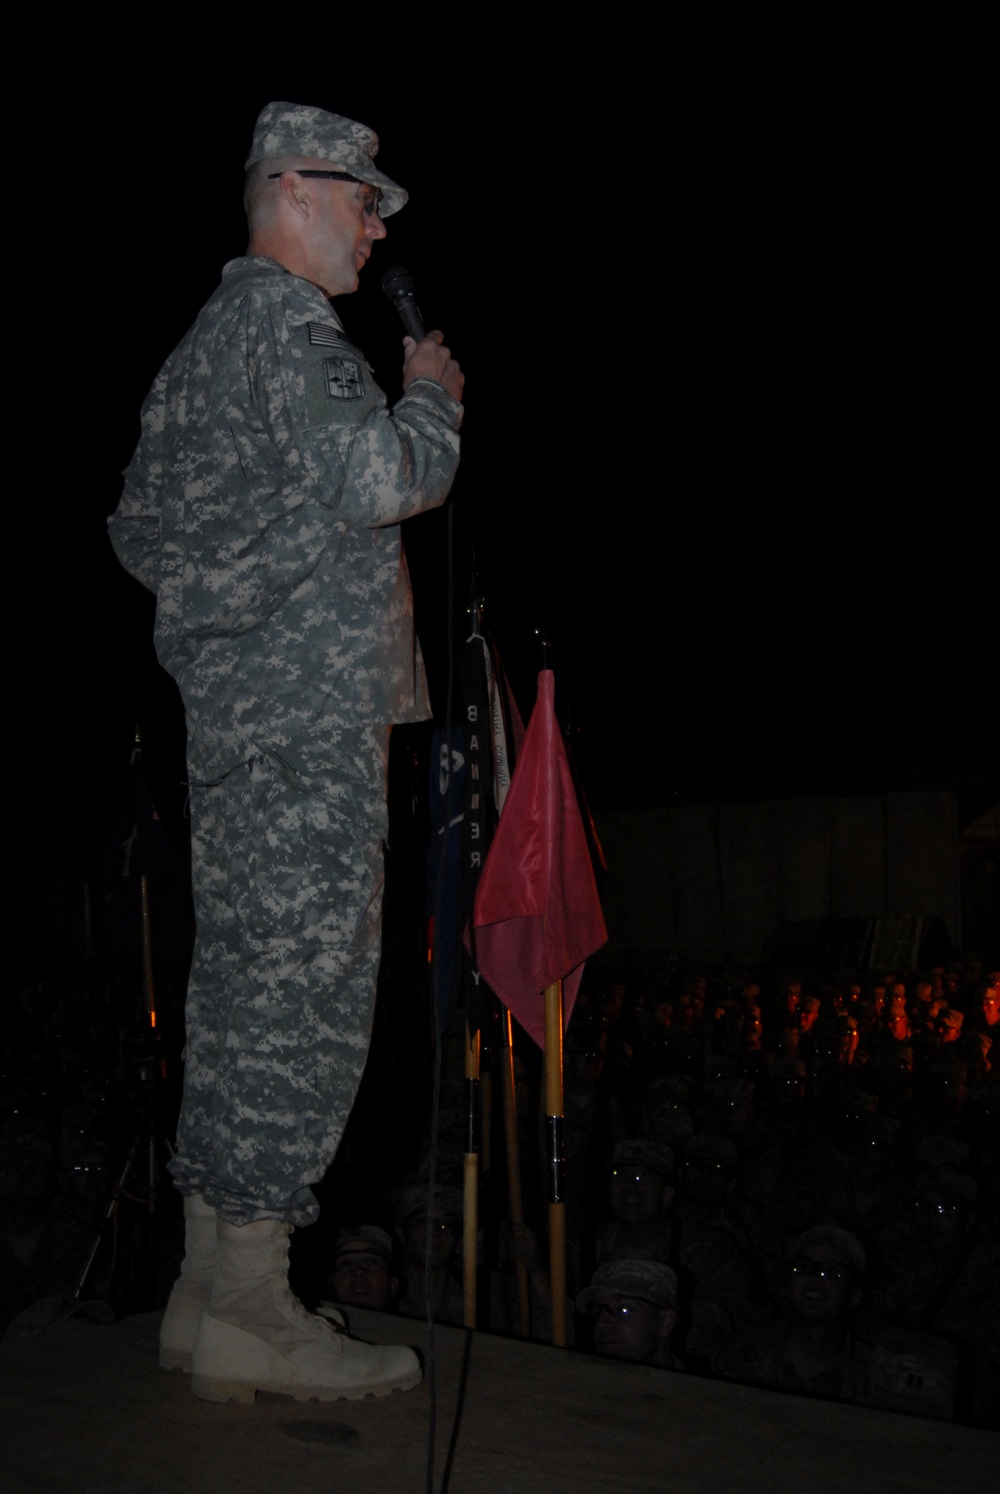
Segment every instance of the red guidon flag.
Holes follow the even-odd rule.
[[[554,680],[551,670],[539,674],[537,696],[500,819],[476,891],[472,923],[472,937],[476,964],[487,982],[538,1045],[544,1047],[544,989],[563,979],[565,1022],[569,1020],[579,988],[585,960],[606,942],[607,935],[571,772],[553,708]]]

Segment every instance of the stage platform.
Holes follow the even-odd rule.
[[[438,1417],[435,1491],[440,1491],[450,1456],[448,1494],[644,1494],[936,1494],[941,1491],[982,1494],[999,1486],[1000,1438],[985,1432],[900,1415],[801,1399],[440,1326],[436,1331]],[[211,1404],[192,1397],[186,1377],[160,1371],[157,1364],[158,1313],[106,1325],[71,1322],[25,1345],[0,1344],[2,1387],[2,1487],[10,1494],[71,1491],[75,1494],[420,1494],[425,1489],[429,1404],[427,1377],[418,1389],[379,1400],[299,1403],[285,1397],[259,1395],[253,1406]],[[352,1310],[352,1330],[370,1341],[426,1343],[423,1324]]]

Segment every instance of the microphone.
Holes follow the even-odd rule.
[[[426,331],[421,313],[415,299],[414,279],[407,270],[400,266],[394,266],[387,269],[381,278],[381,287],[383,292],[392,302],[400,316],[409,335],[419,342],[426,336]]]

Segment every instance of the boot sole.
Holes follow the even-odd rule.
[[[411,1376],[383,1384],[336,1387],[295,1386],[285,1383],[281,1384],[194,1375],[191,1384],[192,1392],[200,1398],[217,1403],[232,1401],[248,1404],[253,1403],[258,1391],[289,1396],[298,1401],[362,1400],[367,1397],[384,1397],[396,1390],[404,1391],[415,1387],[422,1380],[422,1371],[418,1366]]]

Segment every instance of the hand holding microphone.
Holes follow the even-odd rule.
[[[422,316],[416,302],[413,279],[404,268],[396,266],[386,270],[381,282],[383,291],[396,307],[407,330],[404,340],[404,359],[402,383],[404,390],[417,379],[429,379],[440,384],[454,399],[461,402],[464,385],[464,374],[444,344],[443,333],[435,330],[425,334]]]

